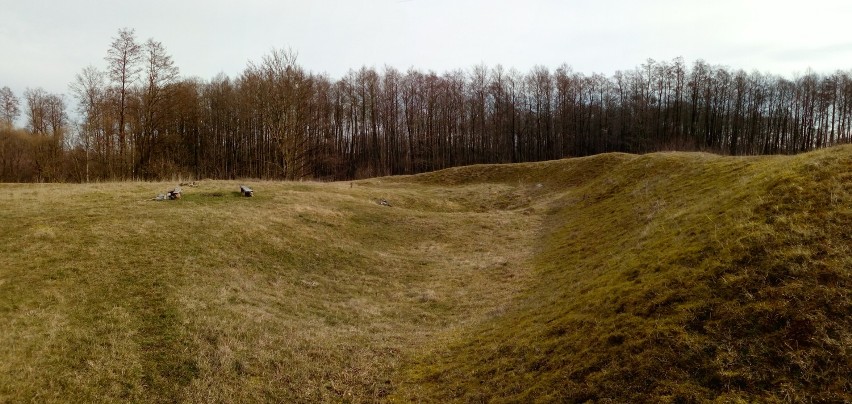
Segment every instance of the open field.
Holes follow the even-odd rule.
[[[531,164],[462,167],[428,174],[340,183],[250,182],[256,197],[241,198],[235,181],[201,181],[178,201],[150,201],[174,183],[0,184],[0,402],[166,402],[465,401],[746,400],[852,400],[852,168],[852,145],[789,157],[723,157],[696,153],[614,154]]]

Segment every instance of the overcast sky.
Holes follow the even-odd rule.
[[[441,72],[481,64],[514,67],[522,71],[539,64],[554,69],[564,62],[583,73],[604,73],[632,69],[648,59],[669,60],[680,55],[690,64],[699,57],[711,63],[793,77],[809,68],[819,72],[852,69],[852,2],[845,0],[775,1],[699,0],[515,0],[375,0],[371,1],[177,0],[118,1],[114,0],[0,0],[0,87],[9,86],[21,98],[26,87],[42,87],[53,93],[66,93],[76,73],[89,64],[102,68],[109,43],[120,27],[134,28],[140,43],[151,37],[163,43],[184,75],[209,79],[221,72],[236,78],[250,61],[259,61],[274,48],[290,48],[299,54],[298,63],[307,70],[326,73],[337,79],[351,68],[393,66],[405,71],[410,67]]]

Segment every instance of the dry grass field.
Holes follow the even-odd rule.
[[[256,197],[239,197],[239,182],[203,180],[176,201],[150,201],[174,183],[0,184],[0,402],[269,402],[690,401],[714,399],[725,401],[852,401],[852,196],[852,146],[787,157],[722,157],[704,154],[664,153],[641,156],[617,154],[530,164],[462,167],[423,175],[338,183],[248,181]]]

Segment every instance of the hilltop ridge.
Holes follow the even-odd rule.
[[[561,401],[687,401],[714,399],[757,401],[843,401],[852,398],[852,300],[849,295],[852,277],[852,147],[844,146],[797,156],[729,157],[688,153],[658,153],[641,156],[618,154],[508,167],[466,167],[415,177],[417,181],[457,183],[472,181],[534,181],[555,188],[534,262],[533,283],[505,315],[459,333],[449,346],[437,348],[408,369],[407,398],[428,397],[432,400]]]

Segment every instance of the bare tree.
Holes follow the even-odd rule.
[[[10,127],[14,126],[14,122],[20,114],[20,102],[9,87],[3,87],[0,91],[0,123]]]
[[[108,76],[116,88],[118,125],[118,139],[120,156],[124,161],[126,154],[126,131],[128,98],[132,84],[136,81],[141,69],[139,65],[143,57],[142,48],[135,40],[135,30],[125,28],[118,31],[118,36],[113,39],[105,59],[108,63]]]
[[[55,141],[60,148],[64,144],[64,134],[68,119],[64,97],[63,95],[55,94],[49,94],[46,100],[46,118],[47,128],[50,135]]]
[[[96,149],[103,158],[107,148],[105,147],[107,130],[103,128],[104,102],[106,94],[105,73],[92,66],[88,66],[80,73],[76,75],[75,81],[70,87],[77,100],[78,112],[83,116],[83,121],[78,127],[79,139],[84,150],[85,166],[85,181],[89,182],[90,170],[90,153],[93,149],[93,144],[105,145]]]
[[[36,164],[37,180],[58,180],[62,175],[60,170],[67,116],[65,109],[65,103],[61,95],[51,94],[40,88],[35,89],[26,89],[25,98],[27,102],[27,127],[35,138],[35,153],[34,160]]]
[[[138,157],[134,159],[134,173],[147,177],[146,169],[151,159],[164,113],[164,102],[168,95],[168,86],[174,83],[179,75],[179,70],[161,42],[150,39],[144,45],[145,81],[141,102],[141,130],[137,133],[134,143],[139,150]]]
[[[826,76],[811,73],[791,80],[712,65],[700,60],[688,67],[680,57],[668,62],[649,59],[633,70],[587,76],[564,65],[552,72],[541,65],[526,73],[482,66],[439,74],[431,71],[359,68],[336,80],[302,70],[293,51],[275,50],[234,80],[221,75],[210,81],[178,80],[178,70],[162,44],[151,39],[141,46],[135,43],[132,30],[123,29],[114,40],[108,54],[109,67],[104,74],[91,67],[84,69],[72,86],[84,120],[78,127],[87,156],[90,149],[101,157],[100,178],[121,179],[128,175],[159,179],[179,172],[220,178],[249,177],[284,179],[314,178],[341,179],[390,174],[409,174],[465,164],[533,161],[614,151],[631,152],[683,149],[735,154],[792,153],[852,141],[852,80],[848,71]],[[7,142],[9,167],[21,167],[21,154],[41,149],[25,145],[62,137],[64,101],[40,90],[28,90],[26,115],[29,132],[44,136],[27,136],[26,132]],[[19,178],[47,179],[49,171],[32,171]],[[77,162],[83,152],[78,148],[70,151]]]
[[[26,114],[27,120],[27,127],[32,134],[48,134],[48,94],[43,88],[29,89],[25,90],[24,97],[27,104]]]

